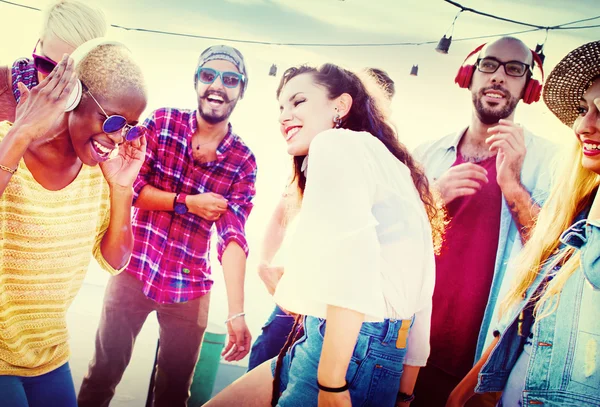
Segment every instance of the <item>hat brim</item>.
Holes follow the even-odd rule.
[[[559,62],[549,75],[544,86],[543,95],[544,101],[550,110],[567,126],[572,127],[579,114],[579,109],[581,98],[591,84],[592,79],[600,75],[600,41],[595,41],[586,44],[572,51]]]

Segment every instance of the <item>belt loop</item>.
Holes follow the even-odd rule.
[[[391,319],[383,321],[386,325],[386,331],[385,336],[382,342],[384,345],[395,341],[395,338],[397,334],[398,328],[399,330],[399,320]]]

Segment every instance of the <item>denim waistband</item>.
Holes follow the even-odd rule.
[[[359,333],[379,339],[383,342],[388,342],[395,341],[398,337],[399,330],[405,320],[411,327],[414,320],[414,315],[412,318],[407,320],[387,319],[381,322],[364,322]],[[306,327],[309,329],[313,323],[317,327],[325,319],[310,316],[306,316],[304,322]]]

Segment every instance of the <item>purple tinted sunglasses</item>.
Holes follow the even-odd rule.
[[[130,141],[134,140],[145,134],[145,128],[140,126],[128,124],[126,118],[120,115],[111,115],[109,116],[90,91],[86,85],[82,83],[82,89],[90,96],[100,109],[105,117],[102,127],[103,131],[108,134],[118,132],[116,131],[121,131],[121,135],[125,140]]]
[[[36,54],[37,47],[41,41],[39,39],[32,54],[33,62],[35,67],[37,71],[44,75],[49,75],[58,63],[49,58],[41,55]]]

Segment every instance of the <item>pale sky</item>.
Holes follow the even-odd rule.
[[[396,82],[397,96],[393,103],[393,118],[399,130],[399,138],[412,149],[424,141],[441,137],[468,124],[471,113],[470,93],[452,83],[456,72],[466,55],[485,40],[453,42],[448,56],[434,52],[435,44],[416,46],[336,47],[260,45],[228,43],[239,49],[245,56],[249,73],[249,85],[246,96],[238,105],[232,117],[233,130],[243,138],[256,154],[259,170],[255,208],[246,228],[252,253],[248,261],[246,305],[248,323],[256,337],[273,304],[255,273],[263,232],[290,171],[289,160],[277,124],[278,105],[275,99],[275,89],[279,79],[267,75],[272,62],[278,65],[280,75],[286,67],[301,63],[335,62],[350,68],[376,67],[386,70]],[[106,12],[111,24],[208,36],[284,43],[380,43],[438,41],[450,25],[459,9],[438,0],[161,0],[97,0]],[[142,65],[150,96],[148,111],[164,106],[195,108],[196,97],[193,87],[193,75],[197,57],[205,47],[224,41],[196,39],[114,29],[109,29],[109,36],[127,44]],[[489,13],[542,26],[551,26],[600,15],[599,0],[564,1],[560,0],[502,1],[460,0],[461,5]],[[20,56],[30,56],[39,34],[39,12],[0,3],[2,46],[0,50],[0,63],[9,64]],[[572,134],[547,109],[542,102],[530,106],[519,104],[516,120],[537,134],[555,141],[563,140]],[[547,73],[569,51],[585,43],[600,38],[600,28],[574,31],[550,31],[545,49]],[[460,15],[455,25],[454,38],[510,33],[528,28],[464,12]],[[213,255],[216,285],[212,297],[211,320],[222,322],[227,312],[220,270]],[[516,35],[533,48],[546,37],[544,31]],[[13,0],[36,7],[44,7],[45,1]],[[408,72],[413,64],[419,64],[419,77],[411,77]],[[600,25],[598,18],[578,25]],[[89,279],[104,282],[107,277],[91,275]]]

